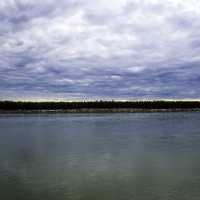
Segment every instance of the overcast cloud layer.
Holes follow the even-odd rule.
[[[200,98],[200,0],[111,0],[5,0],[0,0],[0,99],[7,99],[108,99],[181,98]]]

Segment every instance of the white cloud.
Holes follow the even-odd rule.
[[[72,96],[77,94],[93,96],[107,96],[106,92],[110,87],[117,91],[116,84],[120,83],[123,91],[132,84],[143,96],[153,95],[162,96],[163,87],[165,77],[158,76],[157,72],[161,73],[167,72],[174,73],[175,80],[171,80],[168,76],[169,84],[177,83],[177,88],[173,88],[172,92],[181,90],[179,75],[176,70],[181,68],[185,75],[186,82],[184,86],[189,88],[189,83],[195,74],[199,74],[198,65],[200,59],[199,52],[200,2],[197,0],[186,1],[182,0],[138,0],[133,1],[129,0],[99,0],[95,1],[89,0],[78,0],[74,1],[70,0],[60,0],[62,1],[48,0],[41,1],[35,0],[2,0],[0,3],[0,21],[2,25],[0,29],[0,40],[1,44],[0,49],[0,72],[5,74],[4,78],[0,79],[2,86],[0,90],[3,96],[6,90],[11,90],[19,85],[17,81],[15,87],[10,85],[11,80],[16,73],[24,77],[30,77],[32,82],[28,84],[22,78],[20,84],[26,85],[31,88],[27,92],[34,90],[34,84],[50,92],[54,92],[51,86],[52,79],[59,80],[55,82],[63,93],[70,93]],[[126,97],[135,97],[133,92],[128,93],[127,89]],[[159,79],[159,81],[152,84],[148,76],[155,80]],[[64,87],[65,83],[74,86],[70,89]],[[194,89],[193,96],[198,95],[198,89]],[[150,86],[152,93],[146,89],[148,83]],[[195,69],[190,68],[195,63]],[[123,95],[123,93],[117,93],[118,96]],[[105,78],[107,75],[110,79]],[[92,86],[97,87],[95,90]]]

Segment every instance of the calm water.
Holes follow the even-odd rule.
[[[5,200],[122,200],[200,200],[200,113],[137,113],[129,114],[125,113],[123,114],[79,114],[23,115],[0,115],[0,199]]]

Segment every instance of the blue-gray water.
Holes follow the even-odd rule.
[[[24,115],[20,114],[12,115],[0,115],[0,199],[5,200],[122,200],[200,200],[200,113],[180,112],[178,113],[135,113],[129,114],[125,113],[121,114],[76,114]]]

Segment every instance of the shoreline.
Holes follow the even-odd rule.
[[[83,108],[81,109],[60,109],[50,110],[46,109],[38,110],[0,110],[0,114],[44,114],[42,113],[46,114],[73,113],[147,113],[166,112],[200,112],[200,108],[180,108],[154,109],[128,108],[87,108]]]
[[[124,113],[159,112],[200,112],[200,101],[142,101],[124,101],[126,102],[118,101],[103,101],[99,101],[67,102],[68,101],[62,102],[26,102],[20,101],[22,102],[12,101],[0,101],[0,114],[7,113],[22,113],[26,114],[37,113]]]

